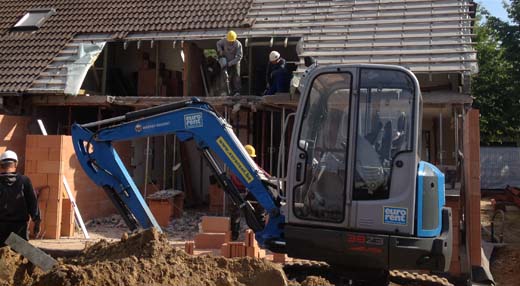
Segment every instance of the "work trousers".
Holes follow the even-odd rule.
[[[238,93],[239,95],[241,88],[240,68],[240,64],[236,64],[227,68],[227,77],[229,78],[225,78],[224,79],[228,84],[229,82],[229,95],[234,95]],[[224,78],[226,75],[226,72],[225,74]]]
[[[26,240],[28,240],[28,223],[26,222],[0,222],[0,247],[2,247],[6,246],[5,242],[11,233],[12,232],[18,235],[22,238]]]

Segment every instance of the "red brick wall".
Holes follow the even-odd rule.
[[[106,216],[116,213],[116,210],[102,189],[93,183],[83,170],[76,157],[72,143],[71,136],[52,135],[48,136],[36,135],[28,135],[26,141],[26,174],[31,180],[35,188],[50,186],[42,190],[39,201],[43,219],[43,229],[46,238],[57,238],[61,235],[70,236],[74,221],[71,213],[72,209],[63,205],[68,197],[63,184],[64,175],[75,198],[82,217],[86,221],[93,218]],[[131,149],[130,142],[116,143],[116,148],[121,155],[121,159],[128,167],[131,157]]]

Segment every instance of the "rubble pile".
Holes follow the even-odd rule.
[[[122,227],[126,227],[126,225],[124,221],[120,215],[118,214],[114,214],[109,216],[100,218],[93,219],[86,222],[85,225],[86,227],[107,226],[119,228]]]

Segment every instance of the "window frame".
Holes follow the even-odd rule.
[[[52,8],[39,8],[35,9],[31,9],[26,12],[23,16],[18,19],[16,23],[12,26],[11,31],[34,31],[39,30],[44,23],[53,15],[56,14],[56,10]],[[41,14],[40,19],[33,25],[28,25],[23,23],[31,17],[31,13],[36,14]],[[33,16],[36,17],[36,15]]]
[[[296,201],[295,194],[297,189],[303,187],[307,182],[307,172],[303,171],[303,178],[301,182],[293,186],[292,191],[293,196],[292,201],[292,212],[295,217],[300,220],[327,223],[341,224],[345,222],[346,208],[346,204],[348,197],[347,189],[349,188],[348,181],[348,173],[350,146],[352,139],[348,138],[348,143],[345,149],[345,169],[346,171],[343,186],[343,202],[342,215],[340,220],[327,220],[310,217],[303,217],[295,212],[296,206]],[[321,76],[329,74],[346,74],[350,77],[348,98],[349,105],[349,109],[347,128],[348,126],[347,135],[351,133],[353,116],[352,107],[355,102],[354,98],[357,92],[353,90],[355,80],[357,71],[346,70],[342,71],[338,70],[339,71],[329,71],[317,74],[312,80],[310,86],[314,86],[314,82]],[[312,89],[311,87],[306,95],[304,108],[301,122],[299,127],[296,146],[301,152],[305,153],[305,165],[307,167],[309,158],[307,151],[301,148],[299,142],[304,124],[305,119],[308,114],[308,108],[310,108],[309,102],[311,98]]]
[[[417,102],[420,98],[417,93],[417,88],[412,77],[404,71],[398,70],[392,70],[375,67],[360,67],[358,75],[357,99],[356,106],[357,112],[355,120],[355,132],[354,132],[356,143],[359,135],[358,134],[361,98],[361,91],[363,88],[368,89],[367,87],[363,87],[362,82],[363,77],[362,75],[364,70],[374,70],[398,72],[402,74],[410,80],[412,89],[411,92],[412,97],[411,110],[412,111],[410,125],[411,123],[410,134],[410,150],[397,151],[392,158],[390,167],[390,171],[388,175],[388,195],[384,198],[376,198],[370,199],[360,198],[356,198],[356,194],[355,179],[353,179],[351,184],[352,189],[351,193],[352,201],[366,201],[385,200],[391,197],[390,194],[392,183],[392,174],[394,159],[403,153],[415,152],[414,148],[417,149],[415,142],[415,131],[417,127],[416,125],[422,122],[414,122],[417,113],[416,106]],[[354,161],[353,169],[356,170],[356,166],[358,151],[358,145],[356,144],[352,154]]]

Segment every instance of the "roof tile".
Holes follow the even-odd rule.
[[[114,33],[116,38],[121,38],[130,33],[159,31],[163,32],[211,28],[220,29],[239,27],[246,16],[251,6],[252,0],[157,0],[153,1],[145,0],[1,0],[0,11],[0,92],[22,92],[26,90],[43,70],[73,38],[76,34],[85,33]],[[57,13],[51,16],[37,32],[15,32],[10,30],[18,20],[29,10],[35,8],[55,8]]]

